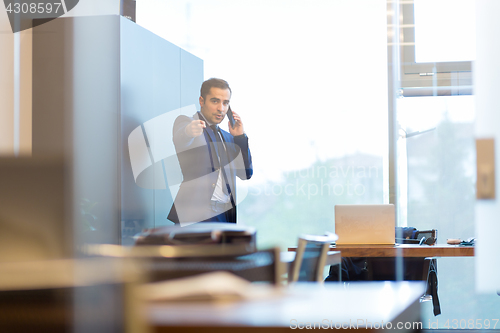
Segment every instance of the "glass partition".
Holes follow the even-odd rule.
[[[295,1],[210,1],[190,0],[171,2],[146,0],[137,3],[137,23],[204,60],[204,78],[219,77],[228,81],[233,91],[231,102],[232,109],[241,115],[249,141],[255,170],[252,179],[238,184],[238,223],[256,226],[259,246],[280,245],[283,249],[297,244],[298,235],[304,233],[322,234],[326,231],[334,231],[334,205],[339,204],[365,204],[388,203],[388,131],[387,92],[386,3],[378,1]]]

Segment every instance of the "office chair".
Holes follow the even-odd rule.
[[[295,260],[294,260],[292,268],[291,276],[289,276],[289,282],[308,281],[323,282],[323,273],[330,244],[338,239],[338,235],[331,233],[324,236],[308,235],[303,235],[299,237]]]

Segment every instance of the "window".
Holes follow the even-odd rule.
[[[402,18],[399,26],[403,37],[400,44],[401,48],[401,87],[404,96],[455,95],[472,94],[471,62],[475,56],[474,40],[475,30],[474,1],[470,0],[406,1],[399,1]]]
[[[447,238],[467,239],[474,236],[475,178],[475,152],[474,135],[475,99],[473,94],[471,62],[475,57],[474,1],[465,0],[403,1],[393,2],[400,10],[402,16],[399,26],[402,38],[400,44],[400,77],[393,82],[392,89],[401,92],[394,97],[394,116],[398,134],[394,144],[397,169],[399,223],[419,229],[438,229],[438,243],[445,243]],[[433,317],[431,302],[423,303],[422,309],[424,328],[453,328],[453,320],[463,323],[493,315],[498,309],[498,295],[481,295],[475,293],[475,271],[473,258],[439,258],[438,263],[439,295],[443,312],[439,317]],[[444,52],[454,47],[452,57]]]

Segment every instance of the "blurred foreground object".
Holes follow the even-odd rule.
[[[103,332],[148,332],[138,300],[134,298],[136,285],[141,279],[140,271],[129,262],[101,258],[95,259],[38,261],[0,264],[0,332]]]
[[[166,301],[212,301],[254,299],[271,298],[282,294],[283,289],[267,284],[253,284],[247,280],[228,272],[217,271],[184,278],[146,284],[138,288],[138,297],[147,301],[157,302]]]
[[[227,223],[198,223],[183,227],[176,225],[163,227],[152,229],[148,229],[136,236],[136,245],[181,245],[224,244],[244,244],[248,252],[252,252],[256,251],[256,231],[253,227],[238,225]]]
[[[275,248],[259,251],[253,251],[249,252],[246,244],[215,244],[147,246],[140,246],[130,247],[108,244],[88,245],[84,248],[85,255],[121,258],[135,259],[137,264],[147,273],[147,277],[150,282],[155,282],[192,276],[218,271],[223,271],[232,273],[251,282],[255,281],[268,282],[275,284],[281,284],[283,275],[285,271],[285,264],[280,261],[280,248]]]
[[[72,198],[66,187],[67,168],[62,157],[25,158],[1,157],[0,163],[0,262],[26,261],[71,258],[73,254],[73,234],[71,204]]]

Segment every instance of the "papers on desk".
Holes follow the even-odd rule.
[[[275,296],[280,293],[280,289],[271,285],[263,284],[254,284],[229,272],[219,271],[184,278],[146,284],[138,288],[138,297],[147,301],[174,301],[197,300],[228,300],[251,299],[260,299]]]

